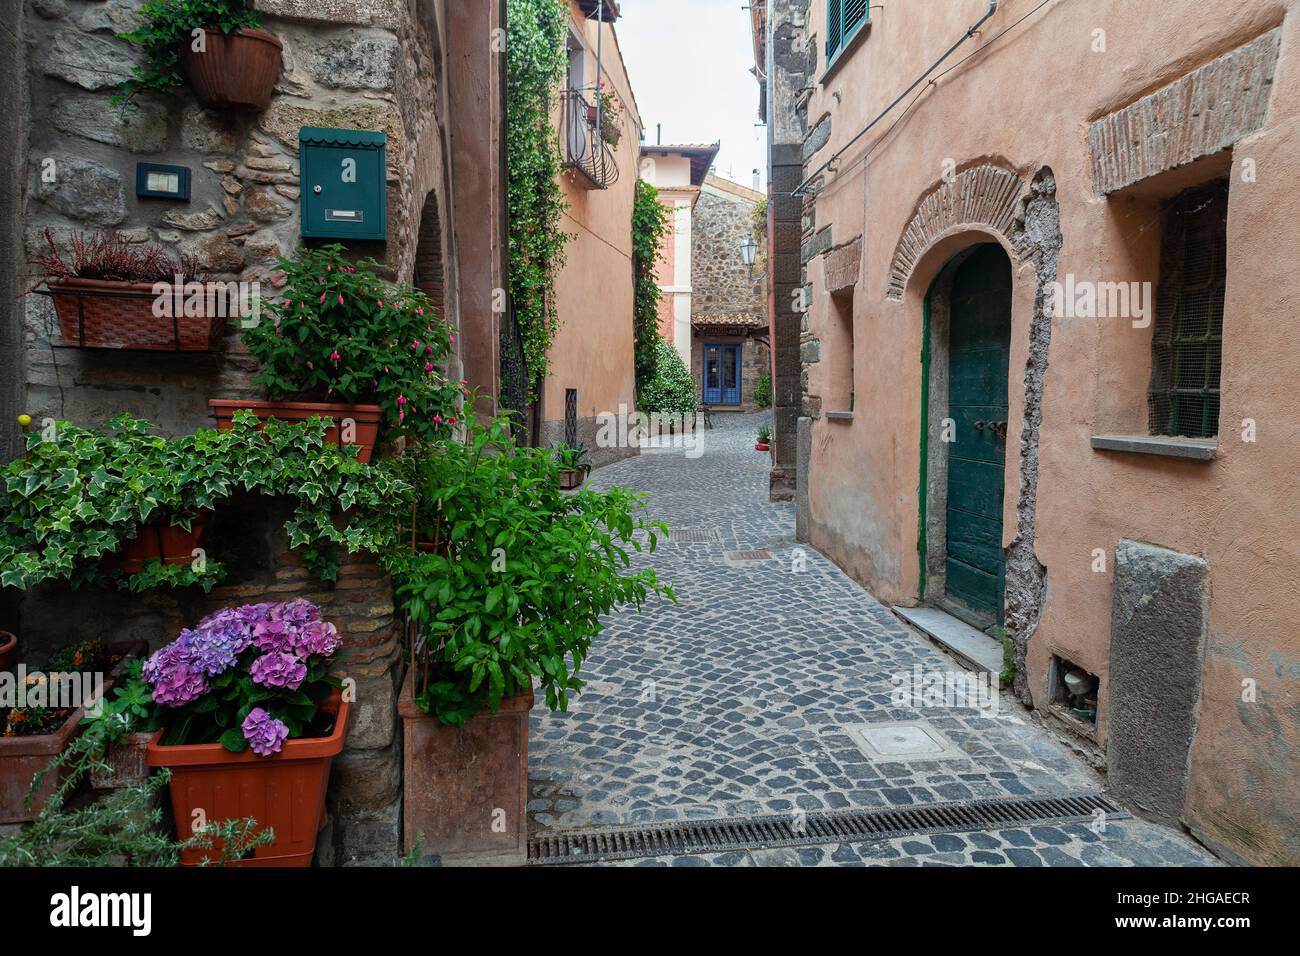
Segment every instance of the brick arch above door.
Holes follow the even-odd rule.
[[[1001,166],[986,163],[969,167],[940,182],[929,190],[918,203],[915,212],[903,230],[892,260],[887,298],[897,301],[902,300],[913,272],[923,256],[942,237],[960,227],[984,227],[1006,238],[1018,260],[1023,260],[1030,250],[1016,224],[1023,207],[1025,183],[1015,171]]]

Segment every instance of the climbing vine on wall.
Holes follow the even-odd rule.
[[[661,291],[655,271],[669,228],[669,208],[659,199],[657,190],[645,180],[638,180],[632,218],[632,234],[635,290],[634,303],[635,372],[638,394],[655,377],[657,346],[662,337],[658,325],[658,313]]]
[[[553,99],[565,73],[568,5],[560,0],[508,0],[507,79],[507,108],[510,295],[518,320],[531,395],[547,373],[547,353],[559,326],[554,281],[565,260],[565,247],[571,236],[560,229],[562,214],[567,207],[558,179],[562,163],[558,134],[551,122]]]

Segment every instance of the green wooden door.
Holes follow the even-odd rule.
[[[1009,260],[999,245],[980,246],[959,268],[952,290],[949,348],[949,416],[955,424],[954,441],[949,447],[947,502],[947,539],[945,577],[947,595],[972,609],[1001,621],[1004,569],[1002,546],[1002,519],[1012,278]]]

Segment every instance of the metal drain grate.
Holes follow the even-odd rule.
[[[725,558],[729,561],[743,562],[748,561],[764,561],[772,558],[771,552],[765,549],[751,549],[747,550],[741,550],[729,551],[725,553]]]
[[[1127,819],[1129,815],[1099,792],[1021,799],[951,802],[875,811],[843,811],[808,813],[801,821],[793,813],[668,823],[660,825],[593,828],[544,834],[528,840],[528,861],[533,864],[558,864],[609,861],[659,856],[849,842],[876,841],[921,834],[996,829],[1029,825],[1052,825],[1093,822],[1100,812],[1108,819]]]
[[[717,542],[721,540],[719,532],[715,529],[705,528],[683,528],[679,529],[670,529],[669,540],[674,543],[702,543]]]

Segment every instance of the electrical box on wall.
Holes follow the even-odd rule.
[[[302,189],[300,204],[301,235],[306,238],[327,238],[382,241],[386,239],[386,136],[385,132],[303,127],[300,131],[300,165]]]

